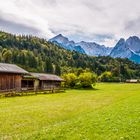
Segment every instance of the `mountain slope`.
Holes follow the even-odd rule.
[[[112,49],[113,48],[105,47],[104,45],[100,45],[96,43],[92,42],[86,42],[82,41],[76,44],[80,46],[83,48],[87,55],[94,56],[108,56],[110,53]]]
[[[48,41],[51,42],[64,48],[65,49],[72,51],[73,51],[73,50],[84,54],[86,52],[80,47],[82,46],[76,45],[74,41],[69,41],[69,39],[65,37],[61,34],[58,35]]]
[[[91,56],[105,56],[109,55],[112,49],[112,48],[105,47],[104,45],[100,45],[96,43],[92,42],[86,42],[82,41],[78,43],[76,43],[73,41],[69,41],[69,39],[60,34],[51,39],[49,41],[58,45],[68,50],[72,50],[70,51],[74,50],[81,53],[84,53]]]
[[[140,54],[139,56],[140,48],[140,41],[138,37],[131,37],[125,41],[124,39],[120,39],[116,45],[113,49],[110,54],[111,57],[118,58],[128,58],[133,61],[137,63],[140,63]]]
[[[135,53],[140,54],[140,39],[136,36],[131,36],[133,37],[129,37],[126,41],[126,42],[130,49],[134,51]]]

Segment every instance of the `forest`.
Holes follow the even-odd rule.
[[[140,65],[133,62],[127,59],[116,58],[112,58],[108,56],[107,57],[103,56],[96,57],[90,56],[73,51],[73,52],[66,50],[56,45],[49,42],[45,39],[36,37],[35,36],[15,35],[1,31],[0,32],[0,62],[3,63],[12,63],[16,64],[25,69],[31,72],[42,72],[60,75],[68,73],[76,73],[77,75],[82,71],[88,71],[93,72],[98,76],[104,75],[108,73],[111,75],[110,79],[107,81],[116,81],[130,79],[134,78],[139,79],[140,79]]]

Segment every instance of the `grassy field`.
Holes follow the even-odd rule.
[[[46,94],[30,96],[8,98],[4,98],[0,99],[0,139],[9,140],[17,140],[15,139],[24,140],[61,140],[113,140],[140,140],[140,84],[96,84],[96,90],[69,90],[64,93],[54,94]]]

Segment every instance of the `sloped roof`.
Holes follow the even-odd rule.
[[[9,73],[13,73],[22,74],[26,74],[29,73],[25,70],[14,64],[0,63],[0,72]]]
[[[51,74],[39,73],[30,73],[30,74],[40,80],[54,81],[63,81],[65,80],[56,75]]]

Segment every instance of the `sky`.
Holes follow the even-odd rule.
[[[44,38],[49,39],[59,34],[62,34],[67,37],[76,42],[82,41],[96,42],[105,45],[109,47],[113,47],[120,38],[124,38],[126,39],[130,36],[140,36],[140,0],[0,0],[0,30],[16,34],[29,34],[40,37]]]

